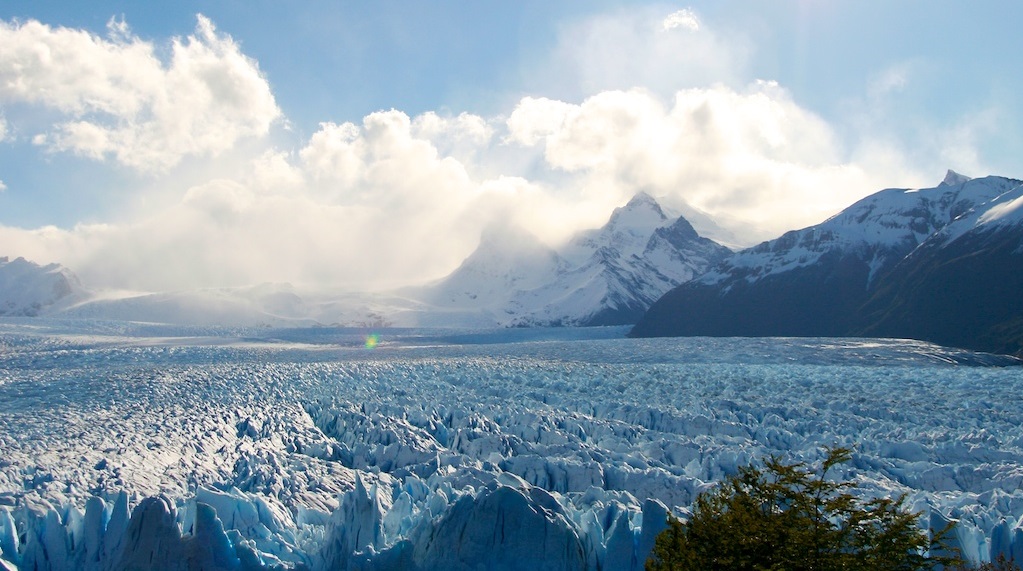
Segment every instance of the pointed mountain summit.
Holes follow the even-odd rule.
[[[972,180],[971,177],[966,176],[949,169],[947,172],[945,177],[939,186],[954,186],[963,184]]]
[[[658,227],[669,221],[659,203],[650,195],[645,192],[639,192],[623,206],[614,209],[607,223],[601,228],[601,232],[606,234],[617,235],[629,234],[634,235],[641,235],[647,232],[651,227]]]
[[[592,255],[593,251],[602,248],[613,248],[623,255],[641,254],[646,245],[653,230],[671,223],[656,200],[645,192],[639,192],[625,205],[614,209],[606,224],[600,228],[580,232],[561,250],[561,254],[574,261],[580,262]]]
[[[1023,270],[1023,203],[1019,180],[993,176],[973,180],[951,171],[937,187],[917,190],[890,189],[868,196],[821,224],[792,232],[730,256],[703,275],[672,290],[650,307],[631,333],[636,336],[689,335],[736,336],[822,336],[877,335],[919,338],[971,348],[1006,351],[1005,334],[990,333],[995,327],[1023,339],[1023,321],[1017,301]],[[954,312],[962,316],[957,320],[946,317]],[[927,321],[927,329],[912,325]]]
[[[623,206],[615,209],[604,226],[580,233],[559,250],[553,250],[520,229],[498,227],[484,232],[479,247],[449,276],[427,290],[422,296],[427,302],[447,311],[450,318],[476,325],[488,322],[504,326],[577,325],[616,325],[633,323],[665,291],[700,273],[712,263],[731,253],[728,249],[698,235],[684,218],[670,220],[655,199],[646,193],[639,193]]]

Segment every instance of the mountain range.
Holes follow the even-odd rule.
[[[998,352],[1019,353],[1023,348],[1023,227],[1022,181],[994,176],[974,180],[950,171],[939,186],[925,189],[888,189],[866,197],[821,224],[791,232],[728,257],[697,278],[672,290],[652,305],[632,330],[632,336],[871,336],[914,338],[967,348]]]
[[[655,198],[641,192],[612,213],[605,226],[579,233],[565,245],[553,249],[523,229],[503,224],[486,228],[476,250],[452,273],[435,283],[384,293],[340,293],[297,288],[287,284],[264,284],[255,286],[152,293],[86,291],[69,270],[56,265],[43,267],[20,259],[16,261],[21,281],[0,281],[0,304],[5,296],[13,299],[8,315],[58,315],[62,317],[169,323],[182,325],[277,326],[340,325],[362,327],[407,326],[478,327],[632,325],[654,301],[670,289],[698,275],[732,251],[699,234],[683,216],[668,216]],[[50,291],[51,273],[69,278],[63,294],[25,301],[26,292]]]
[[[824,222],[736,252],[698,234],[685,217],[667,214],[656,198],[641,192],[613,212],[604,226],[579,233],[563,246],[553,248],[519,227],[498,224],[485,230],[475,251],[445,279],[388,293],[354,294],[306,290],[282,284],[143,294],[87,291],[71,271],[56,264],[40,266],[23,259],[0,258],[0,316],[56,315],[61,317],[156,322],[184,325],[271,326],[338,325],[364,327],[403,326],[487,327],[633,325],[631,336],[724,336],[903,337],[998,353],[1023,354],[1023,182],[996,176],[973,179],[951,172],[934,188],[882,190],[861,200]]]

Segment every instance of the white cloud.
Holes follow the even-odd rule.
[[[561,129],[564,123],[577,107],[565,102],[544,98],[525,97],[519,103],[507,121],[509,132],[508,140],[527,145],[533,145]]]
[[[865,194],[907,180],[906,155],[891,141],[865,138],[850,148],[841,143],[834,127],[795,102],[786,90],[772,81],[738,82],[745,57],[741,42],[725,41],[683,10],[664,19],[663,11],[645,10],[599,15],[564,29],[550,68],[572,96],[522,97],[514,107],[492,116],[427,112],[413,118],[398,110],[380,111],[351,122],[325,122],[295,150],[260,150],[256,156],[228,152],[243,137],[262,135],[280,114],[259,67],[201,17],[194,36],[174,42],[167,62],[160,61],[153,45],[134,37],[123,22],[112,21],[108,38],[32,22],[1,27],[0,100],[36,105],[60,114],[59,122],[33,139],[37,144],[147,170],[166,168],[191,155],[228,155],[182,183],[161,181],[166,194],[139,197],[132,212],[116,213],[107,224],[21,229],[0,226],[4,255],[21,255],[40,262],[63,261],[94,286],[166,289],[287,281],[298,284],[334,284],[358,289],[398,285],[443,276],[473,250],[483,228],[495,221],[522,226],[554,244],[578,230],[602,225],[612,210],[640,190],[684,200],[715,218],[746,242],[770,238],[786,230],[818,222]],[[970,143],[951,150],[968,162]],[[983,131],[975,124],[962,126],[964,136]],[[897,89],[897,74],[884,84]]]
[[[455,117],[445,117],[431,111],[416,117],[412,124],[413,133],[418,137],[430,140],[439,146],[451,148],[464,144],[480,147],[487,145],[494,134],[494,128],[482,117],[464,112]]]
[[[211,21],[200,14],[194,35],[172,41],[169,62],[159,60],[155,46],[132,35],[124,22],[111,21],[107,38],[68,28],[54,28],[35,21],[13,24],[0,21],[0,101],[32,104],[54,111],[60,116],[48,131],[34,136],[33,141],[55,151],[67,151],[98,160],[108,157],[139,171],[162,171],[177,164],[184,156],[215,155],[231,148],[240,138],[264,135],[280,114],[268,84],[254,61],[243,55],[231,37],[217,33]]]
[[[359,128],[352,123],[337,124],[331,123],[322,123],[319,130],[312,136],[308,144],[300,152],[300,156],[308,172],[315,178],[332,180],[342,188],[352,188],[361,175],[363,164]]]
[[[9,251],[38,260],[60,260],[76,270],[88,284],[143,289],[170,289],[217,285],[240,285],[272,281],[365,288],[402,284],[443,276],[472,251],[483,227],[497,218],[528,218],[528,209],[545,202],[544,194],[527,181],[518,179],[472,179],[461,162],[441,152],[427,137],[468,141],[482,149],[488,144],[490,129],[471,116],[445,117],[429,114],[413,119],[396,110],[367,115],[359,125],[324,123],[298,153],[268,152],[256,157],[237,172],[183,190],[178,200],[117,225],[41,231],[4,228],[0,235]],[[553,225],[560,209],[552,208],[537,224]]]
[[[940,161],[942,166],[973,176],[984,176],[992,173],[986,164],[980,150],[982,141],[991,139],[1004,131],[1005,113],[997,107],[989,107],[964,115],[953,125],[940,129],[931,129],[921,138],[930,142],[925,147],[931,156]]]
[[[306,184],[307,174],[292,163],[292,156],[288,153],[277,151],[268,151],[253,160],[246,181],[256,192],[267,193],[290,193],[301,192]]]
[[[986,163],[984,152],[999,144],[998,137],[1006,132],[1005,125],[1011,123],[1011,111],[995,97],[977,106],[958,106],[955,114],[938,123],[930,116],[927,107],[934,104],[935,93],[945,93],[933,86],[936,76],[933,64],[920,58],[892,63],[872,74],[865,81],[862,94],[854,94],[842,102],[843,125],[860,143],[853,155],[854,160],[880,172],[904,174],[891,178],[900,185],[909,186],[936,182],[935,178],[950,168],[976,177],[999,172]]]
[[[720,83],[736,86],[746,83],[743,78],[750,50],[745,39],[733,33],[726,38],[707,26],[703,26],[691,10],[681,10],[666,17],[662,8],[645,6],[624,8],[598,14],[566,26],[560,30],[557,45],[543,62],[538,62],[534,73],[543,85],[543,94],[565,100],[575,100],[607,90],[624,90],[641,87],[666,98],[680,88],[704,86]]]
[[[686,8],[677,11],[667,16],[662,22],[662,28],[666,31],[682,28],[694,32],[700,31],[700,22],[693,10]]]
[[[0,143],[6,141],[8,136],[6,120],[2,114],[0,114]],[[4,192],[7,188],[7,185],[0,179],[0,192]]]
[[[849,161],[832,128],[816,115],[798,106],[785,91],[772,82],[757,82],[741,93],[724,87],[680,90],[668,108],[659,99],[643,91],[611,91],[598,94],[576,105],[525,98],[509,118],[510,139],[523,145],[540,144],[550,167],[574,174],[577,183],[588,190],[588,199],[619,203],[641,188],[656,195],[674,195],[716,217],[738,219],[746,227],[735,229],[748,239],[771,237],[785,230],[817,223],[858,198],[891,182],[882,180],[886,173],[867,174],[862,167]]]
[[[867,91],[871,98],[879,98],[893,92],[897,92],[905,89],[909,82],[913,65],[907,61],[899,64],[893,65],[888,67],[881,72],[870,79]]]
[[[238,170],[179,191],[178,198],[128,222],[60,229],[21,230],[0,227],[0,240],[12,255],[67,263],[90,285],[160,289],[286,281],[298,284],[334,284],[355,289],[391,286],[444,276],[473,250],[483,228],[496,221],[522,226],[554,244],[577,230],[601,225],[612,210],[640,190],[682,199],[710,215],[747,240],[769,238],[791,228],[816,223],[865,194],[889,185],[901,165],[897,149],[858,149],[868,161],[884,157],[885,168],[869,174],[838,145],[832,127],[795,103],[785,90],[770,82],[758,82],[739,92],[725,87],[681,90],[667,101],[641,90],[602,92],[577,103],[524,97],[505,119],[427,114],[412,118],[396,110],[372,113],[358,123],[323,123],[297,153],[270,151],[253,158]],[[533,156],[534,161],[504,160],[516,151]],[[499,166],[504,170],[492,177],[486,172]]]

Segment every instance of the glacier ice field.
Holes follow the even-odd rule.
[[[623,328],[481,330],[200,328],[117,322],[5,318],[0,319],[0,569],[311,569],[410,570],[529,569],[640,570],[669,513],[684,517],[694,497],[743,465],[773,455],[811,464],[822,459],[824,446],[853,446],[854,458],[835,476],[854,481],[863,497],[903,495],[933,530],[955,521],[951,541],[975,564],[1003,554],[1023,561],[1023,370],[1017,360],[905,340],[859,339],[627,339]]]

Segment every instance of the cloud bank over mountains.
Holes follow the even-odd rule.
[[[567,29],[552,62],[590,93],[568,101],[538,93],[523,95],[500,113],[488,116],[439,109],[412,116],[401,110],[382,110],[354,120],[326,120],[309,135],[292,128],[275,99],[272,84],[240,44],[200,14],[193,34],[161,44],[134,36],[125,21],[111,19],[106,36],[29,21],[0,22],[0,145],[30,143],[47,154],[72,154],[134,174],[138,195],[156,187],[153,198],[137,196],[99,222],[84,221],[70,228],[0,226],[1,254],[69,265],[89,286],[152,290],[278,282],[358,288],[388,287],[438,278],[448,273],[475,248],[482,229],[497,220],[515,223],[555,245],[581,228],[600,226],[612,210],[640,191],[685,202],[711,216],[747,244],[817,223],[859,198],[897,180],[922,180],[922,175],[894,146],[860,139],[851,148],[835,126],[800,105],[782,85],[760,79],[735,86],[744,48],[727,44],[689,9],[665,14],[645,11],[624,19],[604,16]],[[600,41],[620,44],[635,61],[608,60],[597,76]],[[683,67],[675,83],[702,85],[666,90],[672,66],[714,66],[714,70]],[[696,51],[680,54],[668,49],[682,46]],[[720,56],[711,60],[695,57],[704,52]]]

